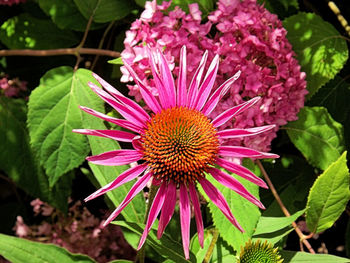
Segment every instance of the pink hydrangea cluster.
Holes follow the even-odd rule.
[[[208,49],[209,62],[216,54],[220,54],[220,64],[215,88],[238,71],[242,72],[240,78],[231,86],[230,93],[223,98],[213,113],[212,117],[233,106],[257,96],[263,97],[255,106],[245,112],[221,129],[234,128],[247,128],[270,124],[277,124],[275,129],[254,137],[227,141],[228,144],[243,145],[263,151],[270,151],[270,144],[280,126],[297,119],[297,114],[304,103],[304,98],[307,93],[306,88],[305,73],[301,71],[291,46],[286,37],[287,33],[277,16],[267,11],[264,7],[257,4],[255,0],[219,0],[217,9],[209,14],[207,22],[202,23],[201,13],[197,4],[189,4],[189,15],[177,7],[171,11],[166,10],[170,7],[170,2],[164,2],[158,6],[156,1],[146,2],[145,9],[140,18],[133,22],[124,41],[125,49],[121,55],[132,67],[154,94],[158,93],[151,78],[145,45],[164,49],[168,62],[172,67],[175,78],[178,74],[179,54],[182,44],[187,46],[188,79],[191,79],[204,51]],[[137,85],[128,85],[131,95],[140,100],[141,96]],[[132,80],[126,69],[121,67],[122,75],[121,82],[127,82]]]
[[[7,97],[19,97],[21,93],[27,90],[27,82],[23,81],[21,81],[17,78],[13,79],[9,79],[7,75],[3,76],[5,77],[0,78],[0,96],[3,91],[3,94]]]
[[[23,3],[27,0],[0,0],[0,5],[8,5],[10,6],[14,4],[18,4],[22,2]]]
[[[124,240],[121,229],[117,226],[113,225],[109,225],[103,229],[102,225],[104,221],[91,214],[79,201],[73,204],[69,209],[68,216],[65,216],[59,211],[38,199],[36,199],[31,202],[35,216],[45,217],[39,225],[33,225],[29,226],[25,224],[22,217],[18,215],[16,224],[14,228],[17,236],[31,240],[47,243],[52,243],[68,249],[71,253],[78,253],[85,254],[93,258],[98,262],[109,262],[118,258],[127,256],[132,260],[136,254],[133,248]]]

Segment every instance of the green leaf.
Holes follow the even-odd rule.
[[[301,152],[309,162],[311,164],[324,170],[333,162],[338,159],[345,148],[344,143],[343,128],[341,124],[333,120],[326,109],[322,107],[304,107],[299,113],[297,121],[291,122],[285,127],[292,142]]]
[[[97,23],[102,23],[109,22],[114,20],[118,20],[125,17],[131,12],[132,6],[130,1],[120,0],[112,0],[114,1],[106,0],[74,0],[74,2],[83,16],[88,19],[93,15],[93,21]]]
[[[35,159],[29,144],[29,139],[28,132],[25,125],[26,121],[26,115],[27,111],[25,101],[18,99],[11,99],[0,97],[0,147],[0,167],[18,186],[34,197],[39,197],[40,199],[49,203],[63,211],[67,210],[67,199],[71,192],[71,180],[70,176],[66,176],[62,181],[61,179],[53,189],[49,187],[48,179]]]
[[[195,256],[190,252],[190,259],[189,261],[185,259],[183,251],[181,244],[173,240],[172,240],[165,232],[160,240],[157,239],[157,230],[152,228],[149,233],[146,242],[163,257],[167,259],[173,260],[173,261],[178,263],[185,262],[196,262]],[[130,222],[120,221],[113,221],[112,223],[126,228],[141,236],[144,230],[145,224],[139,224]]]
[[[49,178],[50,186],[53,186],[62,175],[77,167],[82,163],[89,152],[89,146],[86,137],[72,132],[73,129],[79,128],[83,128],[83,113],[77,106],[82,105],[98,110],[103,108],[103,101],[98,98],[87,86],[88,81],[94,81],[90,71],[84,69],[80,69],[75,72],[69,67],[59,67],[49,71],[40,79],[40,85],[31,94],[29,99],[28,124],[32,147],[35,151]]]
[[[114,59],[108,61],[108,63],[118,65],[123,65],[123,62],[121,57]]]
[[[258,221],[260,216],[260,212],[258,207],[248,201],[230,189],[220,184],[210,176],[207,176],[208,178],[214,185],[224,196],[227,201],[230,208],[233,214],[239,223],[245,231],[244,233],[240,232],[222,213],[220,209],[212,202],[209,201],[209,208],[212,215],[213,220],[214,224],[219,231],[222,238],[237,251],[240,251],[241,246],[243,246],[253,234]],[[243,184],[249,192],[255,196],[259,196],[259,187],[235,175],[232,175]]]
[[[59,28],[64,29],[69,29],[81,31],[85,31],[86,26],[88,21],[79,11],[77,7],[72,0],[39,0],[39,4],[41,9],[49,16],[50,16],[52,20]],[[94,28],[94,25],[91,26]]]
[[[309,95],[306,96],[309,98],[321,87],[335,76],[343,67],[348,58],[348,50],[346,41],[332,25],[313,13],[298,13],[298,14],[290,17],[284,20],[283,25],[288,32],[287,37],[293,46],[293,50],[297,53],[299,62],[302,67],[302,70],[306,72]]]
[[[349,181],[349,171],[347,165],[346,150],[337,161],[332,164],[318,177],[310,191],[308,198],[306,217],[306,223],[311,232],[315,233],[319,233],[331,227],[345,209],[346,205],[350,198]]]
[[[299,4],[297,0],[258,0],[257,2],[260,4],[264,4],[264,7],[272,13],[278,15],[279,19],[283,19],[296,13],[299,9]]]
[[[65,249],[52,244],[45,244],[37,242],[30,241],[25,239],[0,234],[0,254],[8,260],[14,263],[24,263],[22,262],[31,263],[63,263],[61,262],[68,263],[72,262],[77,263],[91,263],[96,261],[85,255],[75,254],[70,253]]]
[[[279,252],[283,259],[284,259],[283,263],[308,263],[312,262],[323,263],[349,263],[350,259],[324,254],[312,254],[304,252],[298,252],[282,250]]]
[[[21,14],[21,15],[10,18],[1,25],[0,30],[0,41],[11,49],[49,49],[70,47],[79,42],[79,39],[71,31],[58,29],[58,27],[49,20],[35,18],[27,14]]]

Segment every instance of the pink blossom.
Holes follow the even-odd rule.
[[[17,4],[26,2],[26,0],[0,0],[0,5],[8,5],[10,6],[14,4]]]

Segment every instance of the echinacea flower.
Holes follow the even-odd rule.
[[[78,133],[104,137],[125,142],[131,142],[134,149],[123,149],[107,152],[86,158],[94,164],[114,166],[128,164],[142,160],[140,164],[127,170],[121,174],[113,181],[95,192],[84,200],[88,201],[140,176],[139,180],[134,184],[125,198],[106,220],[105,225],[109,224],[149,182],[159,187],[149,211],[147,222],[138,247],[142,247],[153,224],[160,212],[158,231],[158,239],[162,236],[164,230],[173,215],[176,202],[176,193],[179,189],[179,207],[182,239],[185,257],[189,259],[189,236],[191,212],[190,203],[193,205],[200,245],[203,246],[203,225],[199,201],[196,189],[196,183],[200,184],[209,198],[218,207],[231,223],[241,231],[244,231],[233,215],[224,197],[206,177],[210,175],[220,183],[228,187],[259,207],[264,208],[261,202],[251,194],[232,176],[215,167],[217,165],[246,179],[262,187],[267,187],[264,181],[242,166],[227,160],[223,157],[246,158],[277,158],[275,154],[267,153],[240,146],[222,146],[222,139],[233,138],[239,138],[255,135],[274,128],[273,125],[244,129],[229,129],[218,131],[218,127],[223,125],[237,115],[258,102],[260,98],[256,97],[239,105],[233,106],[212,119],[208,117],[233,83],[239,77],[240,71],[212,92],[212,88],[216,79],[219,62],[219,55],[215,56],[202,80],[208,53],[205,53],[188,89],[186,85],[187,72],[186,47],[181,48],[179,77],[176,85],[164,55],[158,50],[148,49],[149,60],[155,84],[159,92],[158,98],[153,95],[128,64],[124,61],[125,66],[139,87],[144,101],[153,113],[149,115],[144,109],[135,102],[127,98],[98,76],[93,75],[105,90],[101,89],[92,83],[88,84],[94,92],[122,115],[126,119],[119,119],[108,116],[85,107],[80,108],[86,112],[102,119],[118,125],[131,131],[78,129],[73,131]]]

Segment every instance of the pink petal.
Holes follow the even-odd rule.
[[[220,146],[219,148],[219,152],[218,154],[222,156],[226,156],[240,158],[259,158],[257,159],[264,158],[279,158],[279,156],[275,154],[263,152],[258,151],[250,148],[239,146]]]
[[[267,189],[268,187],[264,181],[249,170],[246,168],[242,166],[228,161],[224,159],[219,158],[216,160],[216,164],[229,171],[236,174],[241,177],[259,186]]]
[[[225,111],[216,117],[212,122],[212,123],[216,128],[222,125],[235,116],[246,109],[252,106],[258,101],[260,100],[260,97],[256,97],[248,101],[233,107]]]
[[[176,105],[176,93],[173,75],[172,74],[168,65],[168,63],[163,54],[163,53],[158,51],[158,54],[160,58],[160,71],[162,82],[166,91],[166,92],[170,107],[175,107]]]
[[[150,109],[155,113],[157,113],[161,111],[161,108],[157,100],[151,92],[146,86],[138,77],[137,75],[128,63],[124,60],[123,61],[124,65],[127,69],[137,85],[139,86],[141,94],[145,102]]]
[[[74,129],[73,132],[81,134],[91,135],[96,136],[108,138],[119,141],[128,142],[132,142],[133,138],[137,135],[128,132],[116,130],[101,130],[83,129]]]
[[[129,192],[125,198],[120,204],[112,213],[103,224],[103,227],[107,226],[110,222],[114,220],[120,213],[132,200],[140,191],[142,191],[151,177],[152,175],[152,173],[148,173],[144,175],[132,186],[132,187],[129,191]]]
[[[161,213],[158,226],[157,237],[159,239],[161,238],[166,227],[170,221],[172,216],[173,215],[176,203],[176,185],[171,181],[170,181],[167,188],[165,196],[165,200],[164,203],[166,204],[163,208],[161,212]]]
[[[249,201],[257,206],[262,209],[266,209],[263,205],[255,196],[248,192],[246,188],[237,180],[233,177],[215,168],[210,168],[208,171],[218,182],[234,191]]]
[[[240,225],[237,221],[232,214],[228,205],[227,202],[224,197],[209,181],[204,178],[200,178],[199,181],[205,192],[211,200],[222,212],[232,224],[242,232],[244,232],[243,228]]]
[[[227,92],[231,86],[239,77],[241,72],[239,70],[234,76],[227,80],[212,94],[207,102],[204,106],[202,110],[202,113],[207,116],[208,116],[217,105],[217,104],[221,99]]]
[[[106,152],[101,154],[88,157],[86,159],[91,162],[95,164],[110,166],[117,166],[131,163],[139,160],[142,158],[143,154],[135,150],[114,150],[116,151],[112,151]]]
[[[149,232],[159,213],[163,205],[165,197],[166,188],[166,184],[162,183],[155,197],[151,206],[150,210],[144,231],[140,239],[140,241],[137,249],[139,250],[143,245]]]
[[[187,74],[187,66],[186,51],[186,47],[184,44],[181,49],[180,60],[179,67],[178,86],[177,84],[178,89],[177,96],[177,106],[185,106],[187,102],[186,80]]]
[[[139,127],[140,129],[145,127],[145,121],[131,109],[120,103],[107,93],[94,84],[90,82],[88,84],[93,91],[101,98],[116,110],[127,120],[133,123]]]
[[[191,212],[189,199],[186,186],[184,184],[180,184],[180,203],[179,207],[180,211],[180,217],[181,229],[183,248],[186,260],[187,259],[189,259],[189,244],[190,236],[189,238],[190,232],[190,226]]]
[[[115,124],[119,126],[130,130],[138,133],[140,132],[140,128],[132,123],[126,120],[114,118],[96,111],[87,107],[79,106],[79,108],[88,113],[99,118]]]
[[[205,51],[205,52],[200,62],[199,66],[196,71],[192,79],[191,83],[189,87],[188,93],[187,104],[188,107],[193,108],[194,105],[197,100],[198,94],[198,89],[202,76],[206,62],[208,55],[208,51]]]
[[[202,217],[201,213],[199,200],[197,194],[194,184],[190,183],[189,186],[189,191],[190,197],[192,201],[192,204],[194,208],[194,212],[196,221],[198,236],[199,243],[202,248],[203,248],[204,240],[204,229]]]
[[[96,74],[94,72],[93,74],[94,78],[111,94],[117,99],[129,107],[135,110],[140,115],[142,115],[143,119],[143,121],[146,121],[150,119],[150,117],[146,112],[139,104],[132,100],[126,97],[112,86],[107,82]]]
[[[208,98],[211,92],[213,86],[215,82],[219,65],[219,55],[217,54],[212,61],[210,65],[206,75],[200,88],[199,89],[198,99],[196,105],[194,105],[197,110],[201,110]]]
[[[265,126],[258,127],[243,129],[236,128],[232,129],[229,129],[218,131],[217,134],[221,139],[238,138],[256,135],[261,133],[272,129],[276,127],[276,125],[267,125]]]
[[[125,171],[116,178],[115,180],[101,188],[83,200],[86,202],[89,201],[114,189],[134,179],[138,176],[146,169],[147,165],[148,164],[141,164],[129,169]]]

